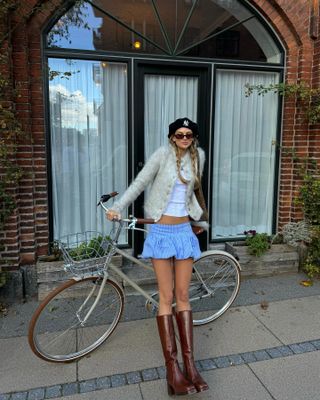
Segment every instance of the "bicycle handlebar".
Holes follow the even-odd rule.
[[[153,224],[156,222],[152,219],[138,218],[136,218],[136,219],[136,224]]]
[[[132,215],[130,215],[128,219],[122,218],[118,220],[114,220],[114,221],[119,222],[121,221],[130,223],[134,222],[136,224],[153,224],[156,222],[152,219],[142,218],[137,218]],[[97,205],[98,207],[99,205],[107,212],[110,210],[106,207],[105,207],[103,203],[107,202],[109,200],[119,194],[115,191],[108,194],[101,195],[100,199]]]
[[[108,194],[101,195],[99,202],[98,202],[97,206],[102,205],[102,203],[104,203],[108,201],[109,199],[114,197],[119,194],[119,193],[115,191],[113,192],[112,192]]]

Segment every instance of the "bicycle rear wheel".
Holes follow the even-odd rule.
[[[204,252],[200,258],[194,262],[194,270],[189,291],[189,297],[191,301],[193,312],[193,325],[203,325],[213,321],[222,315],[231,305],[235,299],[239,291],[240,285],[240,267],[236,259],[227,252],[214,250]]]
[[[89,277],[78,281],[73,279],[66,282],[49,294],[39,306],[35,312],[30,322],[28,338],[31,349],[37,356],[48,361],[57,362],[69,362],[85,356],[101,345],[112,333],[116,327],[122,314],[124,303],[124,297],[123,292],[116,282],[107,279],[100,298],[85,322],[83,320],[98,297],[99,290],[103,281],[103,277]]]

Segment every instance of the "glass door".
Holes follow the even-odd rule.
[[[197,120],[198,104],[199,77],[195,76],[183,76],[146,74],[144,78],[144,157],[145,161],[159,147],[168,143],[168,125],[176,119],[186,116],[195,122]]]
[[[191,65],[156,65],[149,63],[137,62],[135,66],[135,80],[134,119],[134,156],[135,176],[142,168],[144,163],[157,148],[168,143],[168,125],[178,118],[187,117],[198,122],[200,130],[200,145],[206,152],[208,148],[209,134],[209,124],[210,84],[210,65],[195,66]],[[141,253],[144,235],[136,234],[134,240],[134,247],[137,254]],[[137,199],[135,206],[135,215],[143,215],[143,195]],[[203,179],[205,194],[207,194],[207,173]],[[202,246],[205,247],[206,240],[204,236]]]

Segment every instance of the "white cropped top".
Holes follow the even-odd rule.
[[[170,196],[169,201],[165,210],[163,213],[163,215],[179,217],[185,216],[189,215],[186,209],[186,200],[187,184],[185,184],[178,178],[175,182]]]

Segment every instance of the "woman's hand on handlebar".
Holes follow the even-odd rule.
[[[197,235],[201,234],[204,230],[202,227],[198,226],[192,225],[192,230],[194,234],[195,232],[195,235]]]
[[[121,218],[121,214],[111,209],[107,211],[106,214],[107,219],[111,221],[118,220],[122,219]]]

